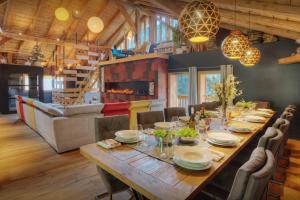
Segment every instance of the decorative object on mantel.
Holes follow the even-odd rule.
[[[283,58],[278,59],[278,63],[281,64],[289,64],[300,63],[300,47],[298,47],[295,54],[294,52],[291,56]]]
[[[60,21],[67,21],[69,18],[69,13],[67,9],[63,7],[60,7],[56,9],[55,12],[55,17]]]
[[[231,31],[230,35],[225,38],[222,43],[221,48],[224,56],[230,59],[236,60],[240,59],[244,52],[250,45],[250,43],[248,39],[245,35],[242,34],[240,30],[234,30],[232,31]]]
[[[104,28],[104,24],[101,18],[94,16],[95,17],[90,17],[88,20],[87,25],[89,30],[94,33],[100,33]]]
[[[206,0],[197,0],[187,4],[180,14],[179,19],[179,26],[186,39],[193,43],[207,42],[211,37],[215,36],[219,29],[220,19],[219,9],[215,5],[213,2]]]
[[[255,65],[260,61],[261,57],[261,53],[259,49],[254,47],[250,47],[248,48],[247,48],[241,57],[240,62],[243,65],[247,67],[251,67]]]
[[[237,88],[240,82],[235,79],[237,78],[232,75],[228,75],[226,79],[222,79],[224,80],[220,83],[215,84],[214,88],[214,92],[219,102],[221,102],[221,106],[223,118],[223,122],[226,122],[227,120],[227,107],[232,104],[234,99],[239,96],[242,95],[243,92]]]

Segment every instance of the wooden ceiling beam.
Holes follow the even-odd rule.
[[[109,2],[110,1],[106,0],[103,6],[97,11],[96,16],[101,16],[102,12],[104,11],[107,6]],[[84,32],[84,33],[80,39],[79,41],[83,41],[83,40],[88,33],[89,31],[87,25]]]
[[[37,20],[37,18],[40,12],[42,5],[42,0],[38,0],[38,2],[32,18],[32,20],[28,27],[27,28],[24,33],[27,34],[35,27],[35,24]],[[19,51],[24,43],[24,40],[21,40],[17,45],[17,51]]]
[[[161,8],[166,11],[176,16],[178,16],[182,9],[177,5],[175,0],[152,0],[151,3],[159,8]]]
[[[2,25],[2,29],[6,31],[9,18],[10,18],[11,9],[12,5],[12,0],[8,0],[6,3],[6,6],[4,15]]]
[[[135,34],[137,32],[135,23],[131,17],[132,16],[128,13],[126,8],[121,0],[114,0],[116,3],[119,9],[124,17],[126,21],[129,25],[131,29],[131,32],[132,30]]]
[[[120,10],[118,9],[108,21],[105,25],[105,27],[103,31],[99,33],[96,37],[96,40],[103,35],[109,30],[109,28],[115,19],[117,19],[117,18],[120,14]]]
[[[104,44],[107,44],[107,46],[111,46],[112,45],[115,38],[119,35],[125,32],[120,31],[124,28],[125,28],[126,22],[127,22],[125,18],[125,21],[117,28],[105,42]],[[133,10],[130,14],[130,18],[134,13],[134,12]]]
[[[69,41],[58,41],[54,39],[51,39],[43,37],[39,37],[28,35],[24,35],[26,34],[21,35],[21,36],[15,33],[5,32],[4,31],[1,35],[5,37],[7,37],[11,38],[15,40],[35,41],[37,41],[40,43],[43,43],[55,45],[66,46],[74,46],[76,45],[84,47],[89,47],[85,44],[81,43],[82,44],[77,44],[73,42]],[[109,48],[106,46],[101,46],[98,48]],[[96,47],[96,45],[89,44],[91,45],[88,46]]]
[[[73,20],[66,30],[59,38],[61,38],[63,40],[68,39],[72,33],[74,33],[77,27],[80,20],[75,18]],[[83,17],[87,12],[88,14],[88,7],[90,0],[86,0],[88,1],[82,1],[82,2],[79,7],[80,11],[81,9],[81,15],[82,13],[81,17]]]
[[[7,37],[3,37],[0,41],[0,46],[4,45],[4,44],[12,39],[12,38]]]
[[[0,0],[0,6],[1,6],[7,3],[8,0]]]

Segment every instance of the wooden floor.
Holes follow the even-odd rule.
[[[81,156],[78,150],[61,154],[57,154],[40,136],[17,119],[17,115],[0,115],[0,200],[10,200],[14,199],[31,200],[35,199],[42,200],[68,200],[72,199],[81,200],[92,200],[98,194],[104,193],[106,191],[103,185],[94,165]],[[126,192],[115,195],[114,199],[128,199],[129,195]]]
[[[25,200],[30,199],[49,200],[47,199],[63,200],[67,199],[86,200],[93,199],[98,194],[104,193],[105,189],[96,171],[95,166],[80,155],[78,150],[62,154],[58,154],[37,134],[17,119],[17,115],[0,115],[0,200],[20,199]],[[300,200],[300,141],[290,140],[288,145],[293,149],[292,154],[291,161],[284,190],[284,200]],[[113,199],[128,199],[129,195],[126,192],[115,195]]]

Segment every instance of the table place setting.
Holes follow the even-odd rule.
[[[120,130],[122,131],[117,131],[115,134],[115,140],[122,143],[128,143],[126,144],[136,143],[140,141],[141,141],[141,137],[142,133],[140,131],[136,130]]]
[[[264,117],[253,115],[246,115],[244,118],[246,121],[254,123],[262,123],[266,122],[267,119]]]
[[[215,130],[213,131],[209,131],[208,134],[207,138],[207,142],[213,145],[221,146],[226,147],[232,147],[237,146],[240,141],[241,143],[242,138],[238,137],[234,135],[229,132],[221,130]]]

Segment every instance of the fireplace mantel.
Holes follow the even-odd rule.
[[[118,59],[106,61],[100,63],[99,65],[102,66],[110,65],[115,64],[129,62],[141,60],[150,59],[160,58],[163,59],[168,59],[169,56],[167,54],[157,53],[148,53],[150,54],[140,55],[131,56],[124,58]]]

